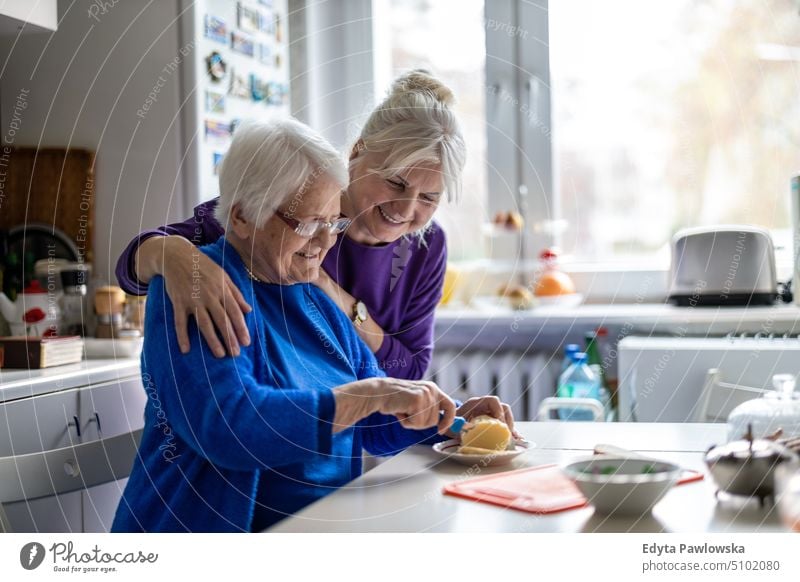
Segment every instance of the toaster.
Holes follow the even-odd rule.
[[[672,240],[672,253],[669,300],[677,305],[688,306],[723,306],[768,305],[773,304],[778,296],[774,246],[768,231],[756,227],[735,225],[684,229],[676,233]]]

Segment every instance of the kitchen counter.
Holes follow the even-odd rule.
[[[20,369],[0,369],[0,403],[80,387],[89,384],[96,384],[140,375],[140,358],[97,359],[85,360],[79,363],[34,370]]]
[[[721,494],[719,503],[714,500],[715,487],[709,476],[700,482],[676,486],[654,509],[651,516],[640,518],[609,517],[596,515],[591,507],[547,515],[535,515],[444,495],[441,490],[446,483],[502,471],[509,467],[472,468],[441,458],[430,447],[416,446],[379,465],[348,485],[271,528],[271,532],[666,532],[779,532],[784,531],[772,504],[761,509],[755,500],[737,499]],[[704,453],[711,445],[724,442],[727,433],[725,424],[637,423],[524,423],[517,424],[519,431],[537,446],[513,461],[512,469],[554,463],[562,464],[591,453],[595,444],[606,443],[635,449],[655,457],[676,462],[689,469],[704,470]]]
[[[474,307],[445,306],[436,310],[435,335],[437,348],[495,348],[503,343],[506,347],[527,348],[535,338],[538,346],[551,343],[556,347],[565,342],[583,340],[582,334],[601,325],[608,327],[612,338],[618,335],[650,335],[657,334],[707,337],[712,335],[771,333],[797,336],[800,332],[800,307],[786,304],[761,307],[679,307],[668,304],[652,304],[646,303],[603,305],[588,304],[575,307],[540,306],[529,310],[514,310],[497,298],[476,298]]]

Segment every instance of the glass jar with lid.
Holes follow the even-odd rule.
[[[800,437],[800,393],[795,391],[796,377],[790,374],[776,374],[772,379],[774,390],[768,390],[760,397],[745,402],[736,407],[730,414],[728,418],[728,437],[731,441],[741,439],[748,431],[748,426],[752,426],[752,438],[763,438],[768,437],[781,430],[781,437],[787,438]]]

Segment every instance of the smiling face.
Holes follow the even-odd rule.
[[[323,229],[311,238],[303,237],[295,233],[293,228],[276,215],[271,216],[261,228],[255,228],[252,221],[244,219],[239,210],[235,208],[231,222],[234,235],[231,240],[247,267],[262,281],[280,284],[289,284],[312,281],[318,278],[322,261],[330,248],[335,244],[336,238],[328,229]],[[302,222],[322,221],[331,222],[339,218],[341,205],[341,186],[324,174],[318,178],[303,192],[291,197],[276,211]]]
[[[343,203],[344,213],[354,221],[347,232],[347,236],[359,243],[374,245],[393,242],[403,236],[422,229],[431,219],[440,202],[443,186],[442,174],[438,166],[418,166],[398,170],[396,174],[386,178],[373,170],[381,167],[388,154],[368,153],[361,152],[350,170],[350,183]]]

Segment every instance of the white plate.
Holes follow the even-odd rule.
[[[435,444],[432,448],[439,455],[465,465],[498,466],[510,463],[513,459],[522,454],[535,447],[535,443],[523,440],[514,440],[515,447],[514,450],[499,451],[488,455],[472,454],[464,454],[456,452],[461,446],[460,440],[452,439]]]
[[[583,302],[584,296],[580,293],[573,293],[571,294],[548,296],[540,296],[536,297],[537,302],[539,307],[574,307],[578,306]]]

